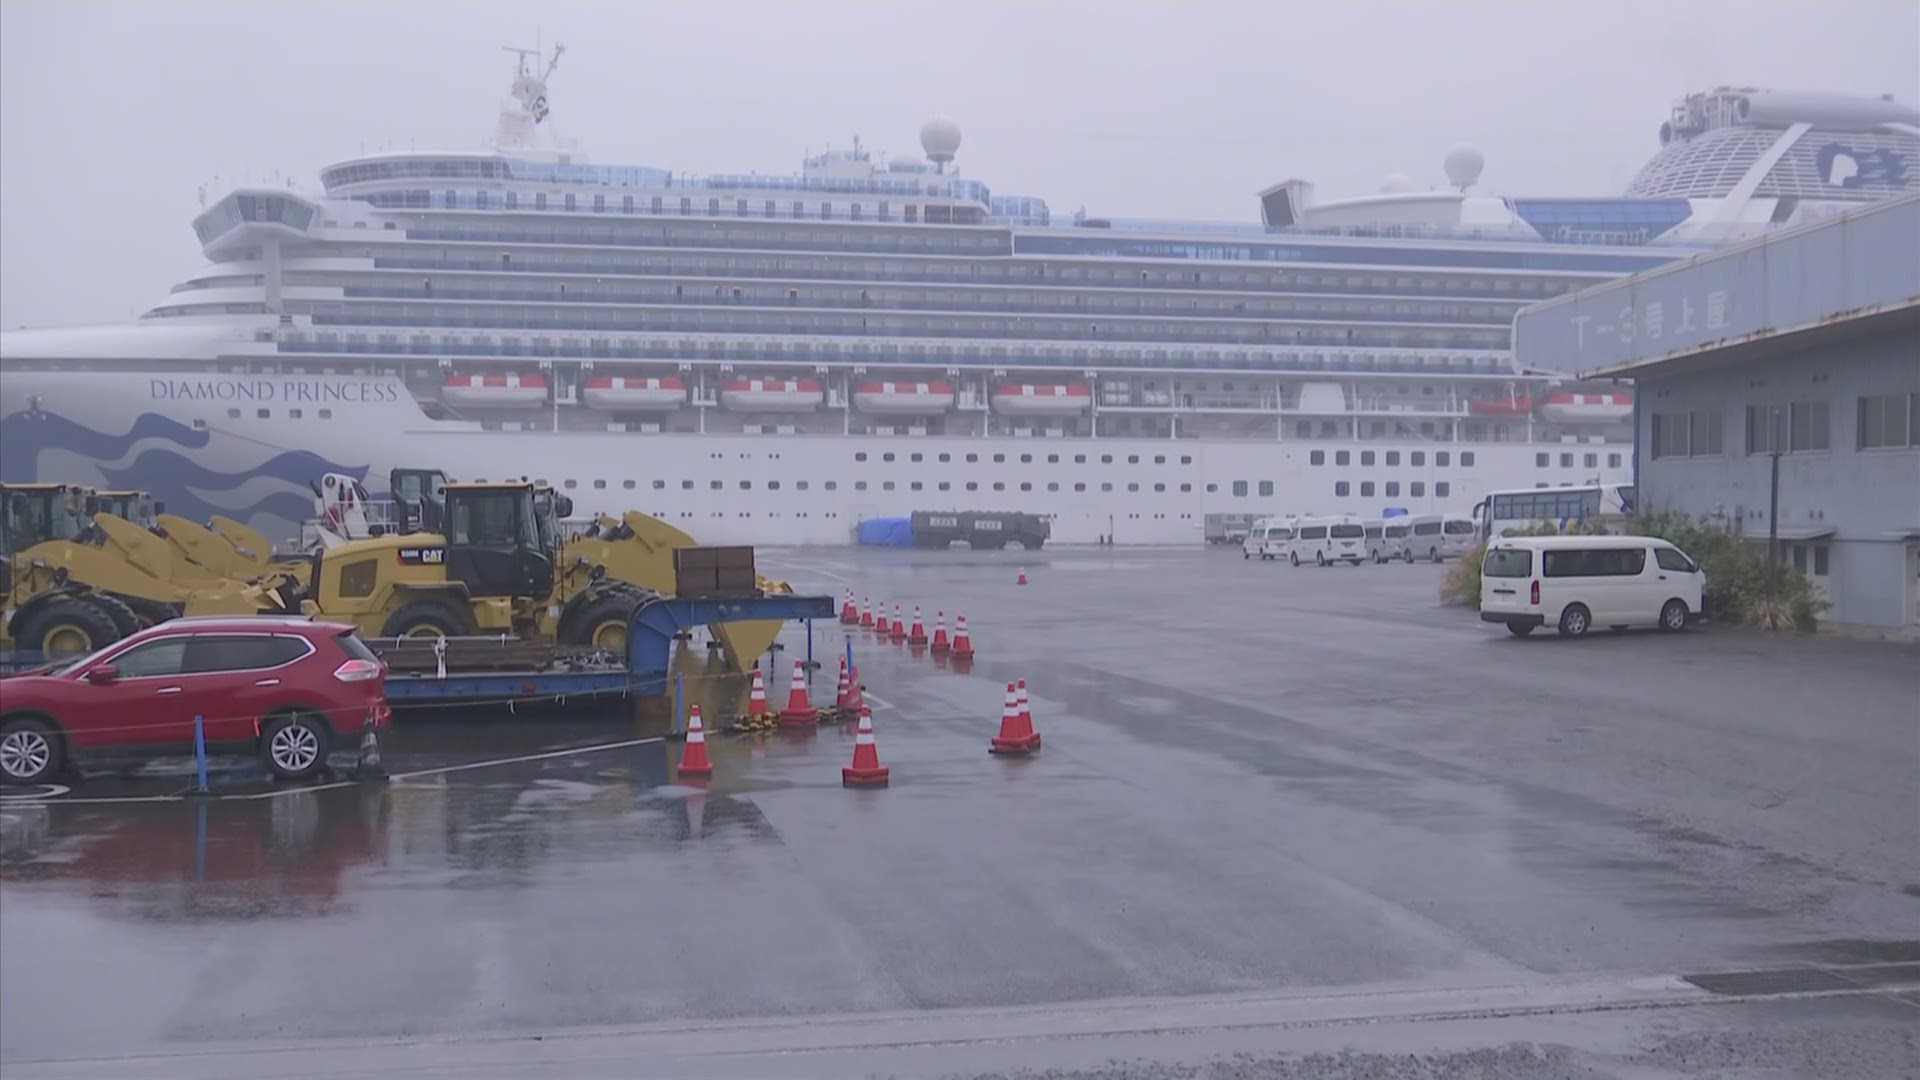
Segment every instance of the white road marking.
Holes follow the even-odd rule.
[[[444,774],[461,771],[571,756],[602,751],[628,748],[641,745],[663,742],[665,737],[657,736],[526,755],[390,774],[389,780],[396,782],[401,782],[412,778]]]
[[[893,704],[878,695],[863,690],[862,698],[873,711],[882,711],[897,708]]]

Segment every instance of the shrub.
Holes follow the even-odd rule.
[[[1482,579],[1482,567],[1485,552],[1484,545],[1476,545],[1463,554],[1446,572],[1439,588],[1440,600],[1446,604],[1471,606],[1477,608],[1480,598]]]

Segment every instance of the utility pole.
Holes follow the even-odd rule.
[[[1783,435],[1780,422],[1783,410],[1778,407],[1770,407],[1768,417],[1770,464],[1770,491],[1767,576],[1767,594],[1770,600],[1778,596],[1777,582],[1779,561],[1778,524],[1780,469]]]

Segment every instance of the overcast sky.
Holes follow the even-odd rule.
[[[964,130],[958,166],[1002,194],[1040,195],[1056,212],[1256,221],[1255,191],[1288,176],[1314,180],[1323,199],[1374,191],[1389,172],[1437,185],[1446,147],[1469,140],[1487,155],[1482,188],[1507,195],[1616,194],[1657,147],[1656,130],[1677,96],[1721,83],[1876,93],[1920,102],[1920,5],[1912,1],[1779,3],[1367,3],[981,2],[717,3],[88,3],[72,0],[0,2],[0,324],[15,327],[126,318],[153,303],[202,260],[190,228],[199,188],[290,176],[313,188],[323,164],[381,148],[472,148],[489,132],[512,75],[504,44],[564,41],[569,48],[551,84],[555,126],[593,160],[692,171],[795,172],[803,153],[861,136],[872,149],[916,153],[919,123],[944,112]]]

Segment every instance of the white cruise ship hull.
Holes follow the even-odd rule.
[[[277,538],[293,538],[312,501],[308,485],[330,470],[356,475],[378,491],[392,466],[437,466],[462,479],[535,478],[567,491],[580,515],[638,509],[672,522],[709,544],[849,544],[859,520],[941,509],[1015,510],[1051,515],[1056,543],[1176,544],[1200,542],[1207,514],[1353,513],[1466,511],[1488,489],[1628,480],[1627,467],[1603,467],[1620,446],[1315,440],[1207,441],[1184,439],[642,433],[627,431],[510,431],[427,417],[403,381],[391,376],[188,373],[155,369],[147,372],[10,371],[0,383],[0,465],[8,482],[55,480],[151,491],[175,513],[202,520],[215,513],[241,518]],[[1424,467],[1366,468],[1333,465],[1338,451],[1364,447],[1379,456],[1426,450]],[[1600,453],[1603,468],[1587,467],[1585,453],[1550,453],[1544,468],[1537,455],[1557,449]],[[1436,450],[1449,451],[1449,466],[1436,465]]]

